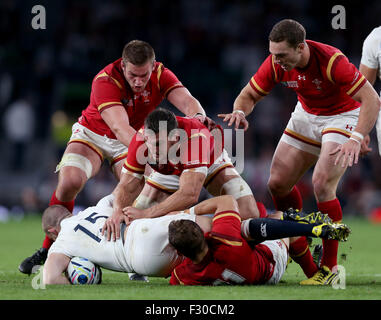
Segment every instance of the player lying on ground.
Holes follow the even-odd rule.
[[[325,215],[315,213],[304,216],[293,209],[282,214],[279,210],[276,214],[278,219],[283,218],[285,221],[263,218],[246,220],[241,223],[241,219],[236,201],[230,195],[207,200],[196,206],[194,210],[196,214],[215,212],[212,224],[211,232],[205,235],[198,225],[191,221],[183,220],[172,221],[169,225],[169,243],[181,254],[187,257],[184,261],[173,270],[169,284],[196,285],[242,284],[275,284],[279,282],[287,266],[289,243],[297,239],[287,237],[306,236],[311,236],[337,240],[346,240],[350,232],[349,228],[342,224],[331,224],[330,219]],[[327,283],[332,283],[338,276],[324,266],[321,271],[327,277]],[[256,244],[251,246],[242,235],[247,239],[255,240]],[[313,284],[321,284],[317,282]]]
[[[115,197],[113,216],[106,221],[104,228],[110,237],[112,232],[115,238],[119,237],[119,226],[122,221],[128,222],[134,219],[157,217],[178,210],[183,210],[197,203],[203,185],[213,196],[229,194],[235,197],[241,210],[243,219],[260,217],[256,201],[250,188],[235,169],[223,145],[223,131],[219,125],[212,132],[197,120],[176,116],[171,111],[159,108],[150,113],[145,120],[144,127],[135,134],[130,144],[128,154],[122,170],[121,179],[114,191]],[[150,176],[145,180],[143,175],[147,162],[154,169]]]
[[[94,207],[90,207],[74,216],[64,207],[59,205],[52,206],[45,210],[43,217],[43,228],[47,235],[55,241],[50,249],[43,271],[44,284],[69,284],[68,280],[63,274],[67,267],[71,258],[75,256],[83,257],[104,268],[116,271],[127,272],[134,272],[142,275],[168,277],[172,271],[183,259],[168,242],[168,225],[175,220],[189,220],[198,224],[203,232],[209,232],[211,228],[211,218],[183,212],[179,212],[153,219],[137,219],[127,226],[122,223],[121,237],[115,241],[107,241],[105,236],[101,235],[101,228],[104,222],[112,213],[112,207],[113,195],[104,198]],[[317,226],[313,225],[309,227],[292,221],[294,229],[291,231],[313,236],[324,237],[333,236],[337,233],[330,223],[322,223]],[[201,206],[216,202],[226,203],[232,196],[223,196],[201,202]],[[264,219],[271,224],[272,219]],[[284,224],[283,229],[290,228]]]
[[[172,71],[166,68],[163,63],[155,61],[155,52],[149,44],[143,41],[133,40],[126,44],[123,50],[121,58],[103,68],[93,79],[89,106],[82,113],[77,122],[73,125],[72,134],[62,159],[57,167],[59,174],[57,187],[52,196],[49,205],[59,204],[65,206],[69,211],[73,210],[75,198],[85,185],[88,179],[95,176],[99,171],[104,160],[108,160],[115,177],[119,180],[123,161],[127,154],[129,144],[136,131],[143,125],[145,117],[161,103],[165,98],[186,116],[193,117],[207,123],[210,119],[205,116],[205,112],[200,104],[183,85]],[[41,249],[20,264],[19,269],[22,273],[30,273],[34,265],[40,265],[46,258],[47,251],[51,244],[50,238],[45,238]]]
[[[275,24],[269,35],[269,55],[235,100],[232,113],[219,115],[230,125],[243,126],[245,130],[249,127],[245,117],[251,113],[258,102],[269,94],[278,82],[297,93],[298,102],[276,149],[272,161],[268,186],[273,198],[277,210],[286,210],[290,207],[297,209],[302,209],[302,198],[295,184],[314,165],[312,182],[318,210],[329,215],[333,221],[342,221],[342,209],[336,194],[337,186],[347,167],[357,163],[364,137],[374,126],[380,107],[380,100],[372,86],[340,50],[329,45],[306,39],[306,32],[303,26],[294,20],[287,19]],[[299,239],[296,260],[301,266],[307,277],[323,278],[314,262],[306,239]],[[332,269],[337,263],[338,241],[324,239],[322,263]]]

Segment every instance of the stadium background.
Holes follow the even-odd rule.
[[[343,2],[346,12],[346,30],[334,30],[331,25],[333,5],[340,3],[298,0],[294,1],[228,1],[198,0],[124,1],[120,0],[102,1],[40,1],[2,0],[0,4],[0,135],[0,220],[5,221],[11,217],[20,218],[25,214],[40,212],[45,208],[56,185],[57,176],[54,172],[71,132],[71,127],[88,103],[92,78],[104,66],[120,57],[124,44],[133,39],[147,40],[155,48],[157,60],[175,72],[182,82],[201,103],[209,116],[216,120],[218,113],[229,112],[236,96],[268,54],[268,34],[274,24],[284,18],[294,18],[306,27],[308,39],[328,43],[341,49],[355,65],[359,66],[363,41],[372,29],[380,25],[381,1]],[[243,174],[258,200],[262,200],[270,208],[274,208],[266,186],[272,154],[296,102],[294,93],[279,86],[261,102],[249,117],[250,127],[245,136],[245,166]],[[377,208],[381,207],[381,162],[374,129],[371,134],[373,152],[347,172],[339,187],[338,196],[343,205],[344,215],[368,216]],[[86,206],[94,203],[101,197],[112,191],[116,182],[105,165],[98,176],[90,180],[77,199],[77,205]],[[310,171],[299,184],[304,200],[305,210],[315,209]],[[38,3],[46,8],[46,30],[34,30],[31,26],[32,15],[31,8]]]

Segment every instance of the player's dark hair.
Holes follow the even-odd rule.
[[[175,220],[170,223],[168,228],[168,232],[169,242],[178,252],[192,260],[196,258],[198,254],[202,252],[206,244],[204,236],[202,229],[198,225],[198,224],[190,220]]]
[[[296,48],[299,44],[304,42],[306,37],[306,33],[305,29],[301,24],[294,20],[290,19],[284,19],[273,26],[273,27],[269,35],[269,40],[273,42],[281,42],[286,40],[291,47]]]
[[[156,134],[159,133],[159,132],[162,127],[160,127],[160,123],[161,121],[166,122],[167,128],[167,134],[178,127],[178,125],[176,117],[174,113],[166,109],[161,108],[157,108],[149,114],[146,118],[144,123],[144,127],[151,130]]]
[[[155,53],[151,45],[144,41],[138,40],[132,40],[124,46],[122,54],[122,58],[125,63],[129,62],[140,67],[148,62],[153,62],[155,59]]]
[[[42,227],[45,233],[48,233],[48,229],[52,227],[58,227],[63,218],[67,217],[70,213],[67,208],[61,205],[52,205],[47,208],[43,213],[42,218]]]

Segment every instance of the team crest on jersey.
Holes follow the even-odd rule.
[[[322,82],[322,81],[316,78],[317,79],[315,79],[311,82],[314,83],[316,85],[316,89],[318,90],[322,90],[322,87],[321,89],[320,85]]]
[[[298,88],[298,84],[297,81],[285,81],[281,82],[281,84],[287,87],[292,88]]]

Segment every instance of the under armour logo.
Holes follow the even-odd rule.
[[[303,75],[304,76],[298,75],[298,80],[306,80],[305,76]]]
[[[351,132],[353,127],[348,125],[347,126],[346,124],[346,129],[349,129]]]

